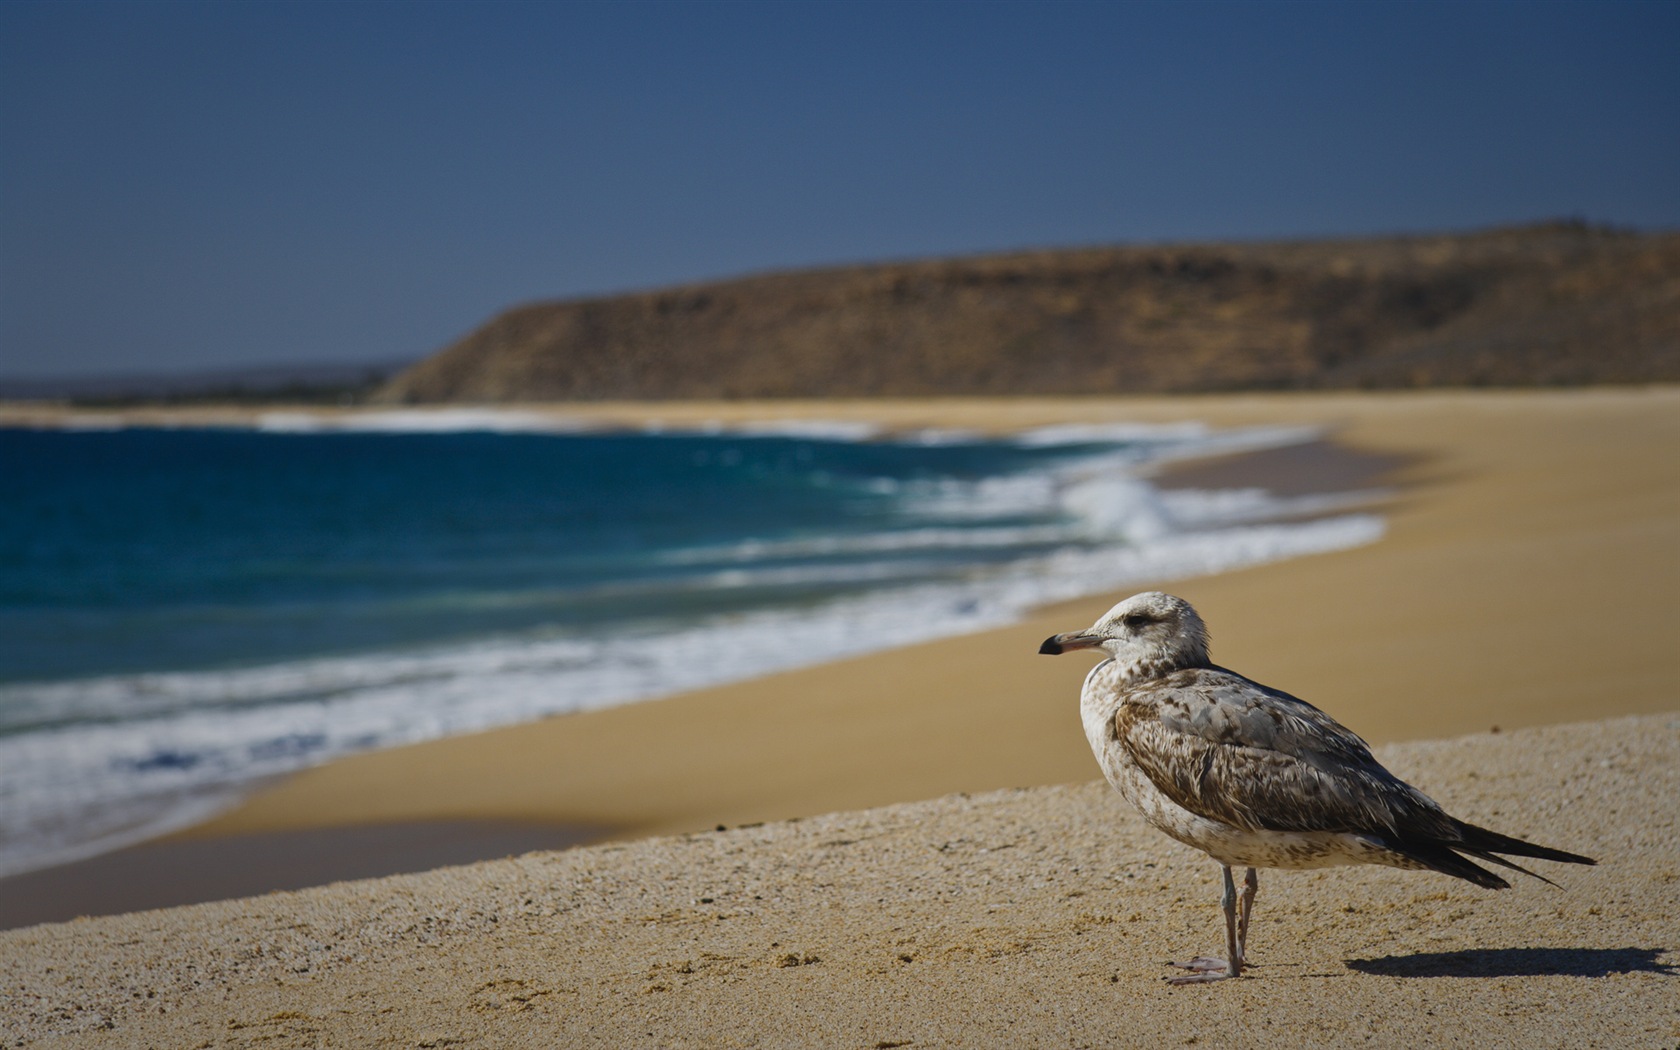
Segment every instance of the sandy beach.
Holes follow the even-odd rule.
[[[1602,858],[1598,868],[1546,868],[1559,887],[1524,879],[1507,891],[1486,891],[1437,875],[1368,868],[1263,874],[1250,945],[1252,973],[1241,981],[1174,989],[1163,982],[1162,960],[1212,948],[1219,940],[1217,866],[1145,827],[1104,785],[1084,784],[963,796],[761,826],[579,849],[231,902],[0,933],[1,1043],[7,1046],[418,1047],[595,1046],[927,1047],[1286,1046],[1673,1047],[1680,1036],[1676,932],[1680,716],[1668,714],[1383,747],[1382,760],[1468,817]]]
[[[619,425],[803,418],[1001,430],[1073,421],[1319,425],[1338,452],[1187,465],[1171,483],[1196,484],[1196,472],[1257,471],[1301,492],[1378,484],[1389,531],[1375,545],[1161,585],[1193,601],[1212,625],[1215,660],[1316,703],[1374,742],[1457,740],[1387,746],[1384,758],[1467,819],[1604,858],[1605,865],[1495,895],[1438,877],[1364,869],[1276,877],[1262,887],[1254,979],[1227,989],[1168,990],[1159,980],[1159,959],[1216,942],[1216,866],[1150,832],[1097,784],[1074,704],[1088,661],[1036,657],[1043,636],[1089,623],[1120,594],[1043,609],[1021,624],[661,700],[354,757],[291,777],[174,841],[214,870],[216,848],[272,835],[488,821],[617,837],[612,844],[413,876],[0,934],[9,1046],[63,1034],[71,1045],[312,1045],[506,1045],[513,1043],[712,1045],[838,1045],[1151,1045],[1280,1039],[1284,1045],[1438,1044],[1474,1031],[1485,1045],[1672,1047],[1680,1037],[1672,936],[1680,696],[1674,596],[1680,587],[1680,388],[1621,390],[994,401],[566,406],[565,417]]]

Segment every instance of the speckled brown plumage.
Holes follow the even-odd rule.
[[[1091,747],[1108,780],[1156,829],[1207,853],[1224,867],[1229,961],[1200,958],[1183,965],[1195,972],[1178,984],[1240,976],[1257,867],[1306,868],[1353,863],[1376,863],[1406,869],[1432,869],[1491,888],[1508,887],[1506,880],[1466,858],[1471,856],[1534,876],[1498,853],[1591,865],[1592,859],[1501,835],[1453,818],[1428,797],[1378,764],[1364,741],[1313,705],[1210,663],[1205,625],[1188,602],[1152,591],[1121,602],[1091,628],[1048,638],[1039,651],[1053,655],[1080,648],[1101,649],[1108,657],[1087,676],[1081,697],[1082,718]],[[1239,918],[1231,868],[1248,867]]]

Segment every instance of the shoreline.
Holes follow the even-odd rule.
[[[564,848],[625,836],[623,830],[534,819],[435,818],[423,815],[370,823],[203,834],[213,816],[84,857],[0,876],[0,929],[302,888],[339,881],[417,872],[447,865],[494,859],[538,849]],[[1382,481],[1403,463],[1399,457],[1355,453],[1320,439],[1304,443],[1165,461],[1150,481],[1162,490],[1259,487],[1278,497],[1328,493],[1347,494],[1367,508],[1383,494]],[[501,728],[514,731],[532,723],[517,723]],[[263,794],[260,785],[245,796]]]
[[[1522,410],[1548,406],[1669,402],[1680,396],[1680,383],[1618,386],[1293,392],[1260,392],[1145,395],[658,401],[502,402],[398,406],[329,406],[306,404],[78,407],[63,402],[0,401],[0,426],[43,427],[251,427],[264,417],[309,417],[328,424],[357,418],[434,417],[486,420],[521,416],[548,421],[563,433],[569,428],[706,430],[733,426],[820,423],[867,424],[889,434],[932,429],[958,429],[996,435],[1061,424],[1170,424],[1194,422],[1220,428],[1269,425],[1312,425],[1337,429],[1409,415],[1501,406]]]
[[[1382,507],[1390,534],[1375,544],[1166,585],[1197,604],[1214,628],[1216,660],[1315,702],[1376,743],[1676,707],[1671,611],[1659,594],[1680,581],[1675,565],[1680,471],[1649,450],[1680,446],[1680,388],[1499,394],[1303,395],[961,402],[586,406],[617,425],[702,425],[732,409],[729,420],[856,419],[899,430],[928,426],[1007,429],[1072,422],[1204,422],[1212,426],[1314,424],[1350,456],[1288,464],[1289,449],[1170,464],[1158,481],[1169,485],[1270,470],[1272,482],[1342,471],[1353,461],[1392,473],[1396,491]],[[1044,635],[1088,623],[1122,593],[1062,603],[1011,627],[877,653],[678,696],[337,760],[260,791],[230,812],[137,849],[207,849],[315,830],[494,822],[609,828],[620,838],[687,832],[970,791],[1089,780],[1096,772],[1070,712],[1084,663],[1027,659]],[[1573,593],[1588,609],[1632,601],[1644,633],[1591,647],[1613,663],[1610,688],[1596,691],[1545,603]],[[1468,660],[1450,641],[1481,623],[1483,661]],[[1537,553],[1550,546],[1572,559],[1538,571]]]
[[[333,883],[424,871],[537,851],[560,850],[601,839],[600,829],[504,821],[426,821],[412,823],[310,828],[196,839],[165,836],[79,860],[0,878],[0,930],[297,890]]]
[[[1395,495],[1383,508],[1389,531],[1378,543],[1168,584],[1202,610],[1213,631],[1215,659],[1326,708],[1373,741],[1390,741],[1669,709],[1680,656],[1669,654],[1674,617],[1668,595],[1680,592],[1680,462],[1651,452],[1680,446],[1680,387],[1650,390],[1418,395],[1281,395],[1020,403],[996,425],[1131,421],[1325,426],[1328,439],[1357,453],[1396,457]],[[1094,775],[1083,737],[1066,731],[1085,666],[1032,656],[1043,636],[1090,622],[1122,595],[1105,594],[1048,607],[1009,627],[905,647],[659,700],[352,757],[296,775],[187,835],[309,826],[327,814],[344,823],[447,817],[556,818],[644,834],[666,834],[976,790],[1082,780]],[[969,425],[999,405],[962,402],[827,407],[826,417],[902,425]],[[1556,615],[1560,597],[1582,610],[1619,609],[1615,618]],[[929,758],[927,740],[960,742]],[[668,422],[672,406],[642,406]],[[686,406],[696,420],[718,406]]]

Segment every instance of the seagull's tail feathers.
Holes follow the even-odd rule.
[[[1410,840],[1400,844],[1388,843],[1389,849],[1429,869],[1466,880],[1484,888],[1497,889],[1509,888],[1509,884],[1505,879],[1459,855],[1448,845],[1437,840]],[[1490,858],[1510,867],[1515,867],[1496,858]]]
[[[1454,819],[1454,823],[1461,837],[1461,842],[1452,844],[1453,848],[1479,858],[1531,876],[1551,884],[1550,880],[1497,855],[1504,854],[1564,863],[1596,865],[1593,858],[1531,843]]]
[[[1390,843],[1389,848],[1431,869],[1463,879],[1486,888],[1500,889],[1510,887],[1505,879],[1473,862],[1462,854],[1527,875],[1553,885],[1551,880],[1499,855],[1504,854],[1568,863],[1592,865],[1597,863],[1592,858],[1530,843],[1460,821],[1452,820],[1457,839],[1413,837],[1397,844]]]

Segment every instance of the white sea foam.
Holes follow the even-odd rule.
[[[1134,423],[1052,425],[1024,431],[1012,440],[1025,447],[1044,448],[1058,446],[1119,443],[1148,446],[1150,458],[1157,460],[1225,454],[1293,445],[1312,440],[1322,434],[1322,428],[1311,426],[1257,426],[1217,430],[1196,422],[1170,424]]]
[[[412,742],[680,692],[899,645],[907,639],[949,636],[1007,624],[1037,605],[1143,580],[1205,574],[1287,557],[1369,543],[1381,535],[1381,520],[1371,515],[1350,515],[1298,525],[1255,525],[1167,536],[1132,546],[1064,550],[960,581],[869,593],[808,608],[769,610],[682,626],[648,625],[608,637],[517,637],[427,652],[304,662],[242,671],[115,677],[80,684],[86,705],[124,713],[123,722],[89,723],[0,737],[0,874],[37,867],[130,841],[199,817],[246,784],[356,751]],[[149,697],[156,715],[135,719],[134,701]]]
[[[446,433],[467,432],[572,434],[617,429],[616,423],[551,411],[488,407],[417,407],[313,411],[304,409],[257,412],[244,426],[268,433]],[[1019,432],[1006,440],[1028,448],[1124,443],[1150,446],[1150,459],[1165,459],[1258,449],[1296,443],[1318,435],[1318,428],[1265,426],[1217,430],[1199,422],[1163,423],[1052,424]],[[748,420],[728,423],[716,420],[677,424],[655,418],[636,429],[648,434],[731,434],[746,437],[782,437],[832,441],[865,441],[883,437],[887,429],[877,423],[837,419]],[[189,428],[198,424],[134,423],[118,413],[73,413],[41,426],[47,429],[110,431],[136,427]],[[985,439],[978,431],[930,427],[905,432],[894,439],[928,446],[958,444]],[[219,421],[214,426],[240,428],[238,421]]]
[[[339,414],[295,411],[260,413],[252,424],[255,430],[273,433],[446,433],[469,432],[518,433],[578,433],[596,428],[587,421],[555,414],[499,409],[448,408],[363,411]]]
[[[1082,423],[1047,425],[1022,431],[1013,438],[1014,442],[1026,447],[1044,447],[1087,444],[1186,442],[1207,440],[1213,431],[1205,424],[1194,421],[1170,424],[1126,423],[1092,424]]]
[[[274,433],[447,433],[466,432],[567,434],[611,429],[610,423],[559,413],[497,408],[414,408],[342,412],[282,411],[259,413],[252,424],[255,430]],[[646,434],[693,432],[707,435],[732,434],[748,437],[782,437],[841,442],[864,441],[880,435],[881,428],[871,423],[837,420],[774,420],[731,423],[707,421],[682,427],[655,420],[640,428]]]
[[[970,481],[897,481],[889,490],[908,524],[874,532],[740,542],[673,552],[666,561],[699,570],[687,587],[726,588],[853,584],[862,591],[822,601],[699,619],[622,625],[610,632],[535,632],[431,649],[312,660],[233,670],[130,675],[0,689],[0,875],[103,850],[199,818],[252,782],[346,754],[656,697],[900,645],[908,639],[955,635],[1011,623],[1037,605],[1145,581],[1197,575],[1374,541],[1384,527],[1374,514],[1345,512],[1347,497],[1274,498],[1259,490],[1162,492],[1136,476],[1141,464],[1196,448],[1266,447],[1312,436],[1311,430],[1272,428],[1231,434],[1188,427],[1038,431],[1023,440],[1041,447],[1098,443],[1125,437],[1145,447],[1103,451],[1047,469]],[[903,586],[907,566],[923,555],[964,548],[1018,552],[1016,556]],[[456,412],[450,425],[473,430],[482,419]],[[408,413],[391,413],[378,427],[411,426]],[[1336,513],[1333,517],[1283,522],[1279,517]],[[278,418],[269,427],[304,427],[297,419]],[[496,413],[498,429],[517,426]]]
[[[980,549],[1008,549],[1071,542],[1082,538],[1078,525],[1031,525],[1015,527],[981,528],[916,528],[851,535],[827,535],[785,540],[748,540],[732,544],[674,550],[663,555],[658,559],[668,564],[687,565],[754,562],[794,558],[896,553],[935,550]]]
[[[83,414],[70,414],[57,423],[57,429],[79,432],[104,432],[124,429],[125,424],[119,416]]]
[[[799,420],[780,420],[776,421],[752,421],[721,427],[719,431],[747,436],[782,437],[844,442],[864,441],[879,435],[882,428],[872,423],[851,421]]]
[[[1352,492],[1279,497],[1259,488],[1220,490],[1185,489],[1159,492],[1158,498],[1176,523],[1183,527],[1198,528],[1247,522],[1328,515],[1370,505],[1391,495],[1391,490],[1361,490]]]
[[[924,428],[899,435],[899,439],[906,443],[927,446],[945,446],[974,443],[985,440],[985,435],[978,431],[966,429],[944,428]]]

